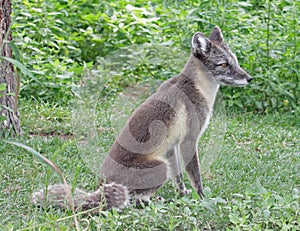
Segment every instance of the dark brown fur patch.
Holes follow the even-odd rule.
[[[167,179],[167,164],[161,160],[148,158],[149,156],[142,154],[133,153],[125,149],[116,141],[113,146],[109,154],[103,163],[101,170],[101,177],[105,179],[108,182],[115,182],[122,185],[126,186],[131,193],[142,192],[147,191],[151,189],[155,189],[161,186]],[[151,190],[152,192],[155,190]]]
[[[150,125],[155,121],[160,121],[168,128],[169,128],[176,114],[174,109],[169,105],[165,102],[152,99],[148,99],[142,107],[140,107],[138,113],[135,113],[131,118],[129,122],[129,130],[132,136],[139,142],[143,143],[149,141],[151,137],[150,130]]]

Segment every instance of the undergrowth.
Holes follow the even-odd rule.
[[[196,31],[200,31],[208,35],[214,25],[219,25],[224,33],[225,39],[238,56],[241,66],[253,76],[252,87],[245,90],[228,88],[224,91],[227,107],[233,110],[269,113],[276,111],[284,112],[288,111],[296,115],[299,111],[299,62],[299,25],[297,21],[300,5],[298,1],[286,0],[267,1],[263,2],[250,0],[244,1],[207,1],[150,1],[138,0],[133,3],[125,0],[111,1],[80,0],[76,1],[63,0],[59,1],[22,1],[18,0],[13,2],[13,21],[12,30],[15,44],[21,51],[13,55],[29,68],[34,76],[21,76],[21,98],[32,98],[64,105],[70,101],[87,70],[92,69],[99,59],[127,46],[147,43],[154,44],[163,44],[168,48],[174,47],[185,52],[189,51],[191,37]],[[109,95],[112,89],[125,88],[124,83],[134,84],[142,78],[150,76],[146,68],[138,70],[138,78],[133,78],[129,71],[120,78],[114,80],[113,87],[107,89]],[[153,73],[157,79],[163,79],[171,77],[162,73],[169,68],[165,66]],[[157,56],[157,64],[162,63],[165,58]],[[149,51],[145,45],[143,52]],[[131,58],[124,55],[123,59]],[[169,59],[175,58],[170,54]],[[184,60],[188,57],[180,56]],[[145,63],[146,67],[152,63]]]
[[[202,160],[213,151],[214,161],[209,163],[209,167],[205,166],[206,162],[202,162],[206,199],[200,201],[193,193],[182,198],[178,195],[171,182],[162,187],[156,194],[149,206],[138,208],[131,206],[121,211],[102,211],[99,216],[79,216],[80,227],[95,230],[133,230],[235,230],[299,230],[299,163],[299,144],[297,139],[299,132],[291,121],[282,115],[256,116],[249,114],[234,115],[229,113],[227,117],[227,129],[224,139],[217,139],[221,144],[221,149],[207,149],[208,144],[214,134],[214,119],[206,134],[200,142],[199,155]],[[60,181],[56,175],[25,151],[17,147],[1,142],[0,149],[1,176],[0,197],[1,202],[0,217],[2,229],[13,230],[47,230],[51,229],[70,230],[74,229],[73,220],[70,212],[51,209],[42,210],[33,206],[30,200],[32,193],[40,188]],[[21,113],[26,111],[29,119],[24,120],[28,131],[16,141],[32,147],[51,160],[60,167],[71,184],[89,191],[95,190],[98,182],[98,172],[91,168],[84,155],[77,146],[81,144],[77,137],[70,135],[68,125],[71,121],[68,108],[55,107],[45,104],[31,103],[22,105]],[[99,130],[99,146],[108,149],[111,145],[117,132],[111,124],[107,124],[106,130]],[[47,133],[55,120],[55,114],[64,117],[63,123],[55,129],[57,133],[51,134]],[[163,196],[164,201],[156,200],[157,195]],[[38,118],[41,122],[33,123],[31,119]],[[191,188],[189,182],[185,176],[186,185]],[[43,116],[37,116],[39,111],[43,111]],[[100,116],[105,119],[105,112]],[[98,162],[97,155],[93,162]],[[30,113],[28,107],[33,108]]]

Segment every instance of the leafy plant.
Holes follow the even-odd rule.
[[[237,54],[243,67],[255,78],[252,84],[246,88],[239,89],[226,87],[223,90],[227,105],[231,110],[264,112],[281,111],[289,111],[295,114],[299,109],[299,51],[297,14],[299,7],[298,2],[282,0],[262,2],[252,1],[185,1],[152,1],[151,3],[141,0],[131,4],[124,0],[99,2],[94,0],[84,1],[46,1],[38,2],[14,1],[14,35],[16,44],[21,50],[23,63],[32,70],[34,76],[28,76],[22,79],[22,96],[26,98],[31,97],[62,103],[68,102],[81,80],[86,73],[83,69],[90,69],[96,61],[114,51],[132,44],[154,43],[163,43],[167,46],[176,46],[188,52],[191,35],[198,30],[207,34],[214,25],[218,25],[223,29],[226,39]],[[131,79],[132,73],[128,72],[118,79],[113,79],[114,86],[123,89],[122,82]],[[166,78],[158,72],[155,78]],[[140,78],[145,74],[141,71],[136,73]],[[158,57],[157,62],[162,62],[162,58]],[[143,52],[147,52],[146,45]],[[150,66],[146,62],[144,67]]]

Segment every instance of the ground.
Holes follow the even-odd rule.
[[[199,152],[204,180],[206,199],[200,201],[195,192],[181,198],[170,182],[160,189],[156,194],[164,197],[164,201],[153,200],[149,205],[142,208],[129,207],[122,211],[101,211],[99,216],[78,216],[79,223],[82,229],[87,226],[89,230],[241,230],[299,230],[300,165],[299,142],[300,132],[297,126],[297,120],[289,114],[261,115],[235,113],[227,111],[213,117],[208,130],[200,141]],[[29,199],[34,191],[49,184],[60,182],[60,178],[46,166],[25,150],[0,141],[0,176],[1,180],[0,191],[0,230],[74,230],[75,228],[71,212],[61,211],[52,209],[44,210],[34,207]],[[97,187],[97,172],[92,168],[78,145],[83,138],[74,135],[74,125],[72,125],[72,106],[59,106],[33,101],[21,101],[22,126],[24,131],[23,135],[17,138],[17,142],[30,146],[54,162],[63,172],[68,181],[73,185],[91,191]],[[102,147],[101,155],[107,152],[121,126],[115,127],[112,123],[117,119],[110,115],[116,105],[120,108],[120,102],[113,100],[98,115],[102,122],[97,125],[98,135],[97,139],[98,145]],[[185,175],[186,186],[191,189],[188,179]],[[128,116],[133,108],[129,108],[126,112]],[[118,110],[124,110],[126,105]],[[97,158],[92,161],[97,162]]]

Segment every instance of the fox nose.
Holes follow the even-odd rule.
[[[245,76],[248,83],[250,83],[252,80],[253,79],[252,76],[251,76],[246,72],[244,70],[244,72],[246,76]]]
[[[251,82],[253,78],[250,76],[248,77],[247,78],[247,82],[250,83]]]
[[[247,83],[250,83],[252,80],[253,79],[251,75],[249,75],[246,71],[241,68],[240,69],[242,73],[243,79],[246,79]]]

